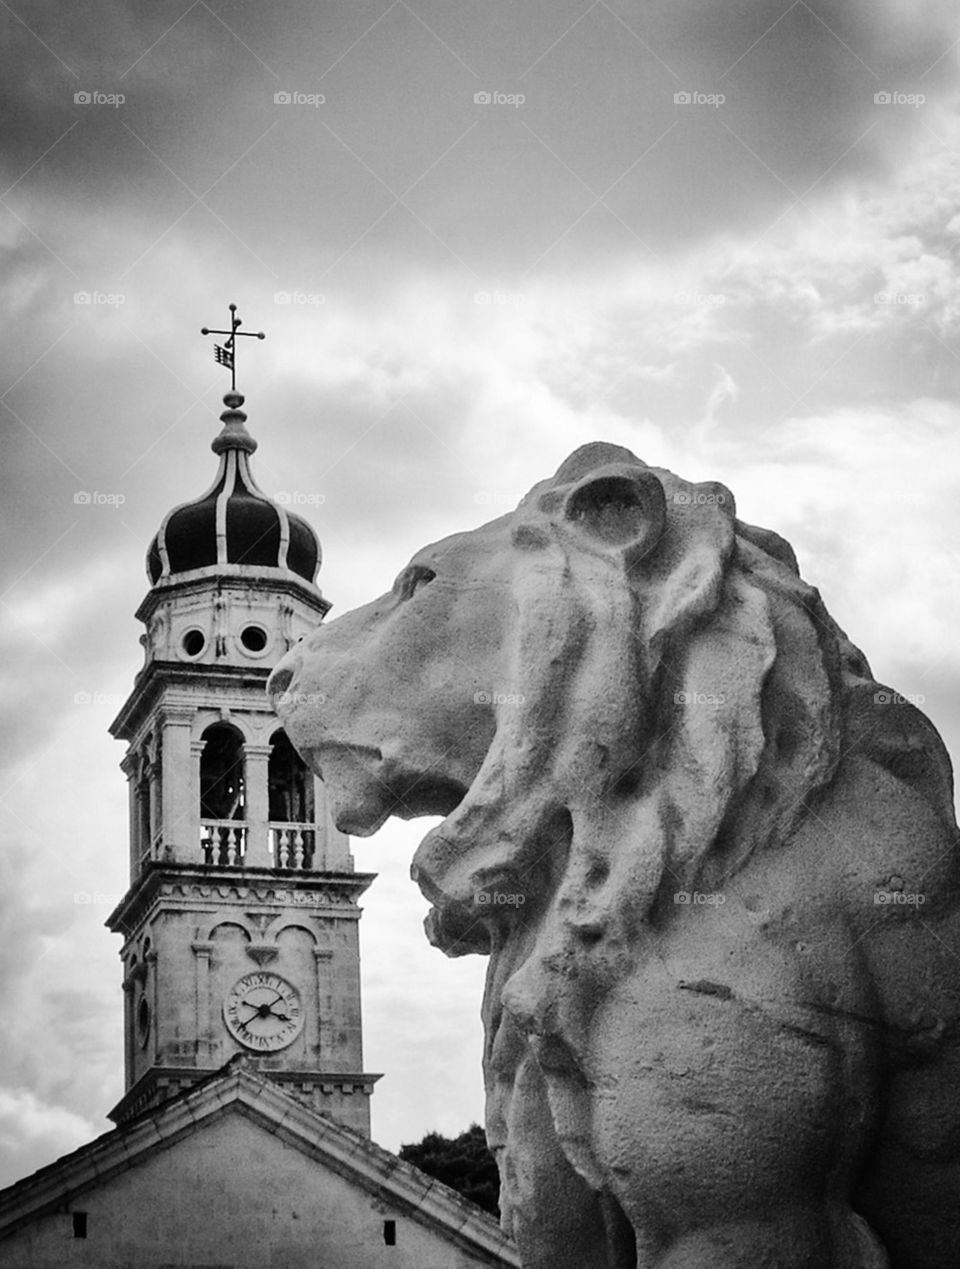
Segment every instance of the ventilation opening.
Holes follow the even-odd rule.
[[[240,638],[243,645],[247,650],[253,653],[259,653],[265,649],[268,639],[266,631],[261,627],[253,625],[248,625],[242,630]]]
[[[150,1012],[149,1005],[145,997],[141,997],[137,1011],[137,1033],[141,1044],[145,1043],[149,1035],[150,1027]]]
[[[73,1237],[76,1239],[87,1239],[87,1218],[88,1214],[85,1212],[74,1212],[72,1215]]]
[[[383,1232],[384,1244],[390,1246],[396,1245],[396,1221],[391,1219],[383,1221]]]
[[[203,632],[198,629],[191,629],[184,633],[181,642],[181,646],[185,654],[190,657],[198,656],[204,649],[206,640]]]

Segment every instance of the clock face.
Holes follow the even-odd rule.
[[[256,1051],[275,1051],[288,1046],[302,1030],[304,1019],[299,994],[292,984],[276,974],[265,972],[253,972],[239,979],[227,995],[223,1009],[224,1020],[229,1031],[243,1046]]]

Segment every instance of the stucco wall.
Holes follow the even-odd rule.
[[[456,1269],[500,1263],[462,1251],[415,1219],[327,1169],[238,1111],[230,1111],[107,1181],[77,1196],[66,1211],[43,1217],[0,1243],[1,1269],[73,1269],[164,1269],[168,1266],[190,1266],[194,1269]],[[87,1238],[74,1238],[72,1212],[87,1212]],[[396,1220],[396,1246],[384,1244],[384,1220]]]

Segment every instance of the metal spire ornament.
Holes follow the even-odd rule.
[[[223,365],[231,371],[231,391],[236,393],[236,349],[235,340],[237,335],[244,335],[262,340],[266,338],[265,332],[246,332],[238,330],[242,323],[240,318],[236,316],[237,308],[236,304],[230,303],[229,308],[231,315],[231,330],[212,330],[205,327],[201,329],[201,335],[216,334],[228,336],[223,346],[215,345],[215,359],[217,363]]]

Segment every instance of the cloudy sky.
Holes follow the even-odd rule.
[[[0,218],[2,497],[0,871],[0,1185],[93,1138],[123,1091],[118,941],[102,923],[126,883],[126,787],[107,728],[141,663],[133,611],[144,594],[143,551],[167,509],[209,485],[224,377],[199,326],[223,324],[229,300],[268,341],[244,347],[242,373],[261,486],[301,502],[325,543],[321,584],[337,615],[383,591],[416,547],[506,511],[580,443],[605,438],[692,479],[721,479],[735,492],[741,517],[780,531],[880,679],[922,701],[953,753],[960,752],[960,559],[960,158],[956,4],[949,0],[406,0],[150,0],[0,0]],[[379,872],[362,921],[367,1069],[386,1072],[374,1099],[374,1137],[392,1149],[432,1128],[453,1134],[480,1117],[480,960],[445,961],[419,931],[426,906],[405,873],[425,824],[407,824],[354,844],[358,867]]]

